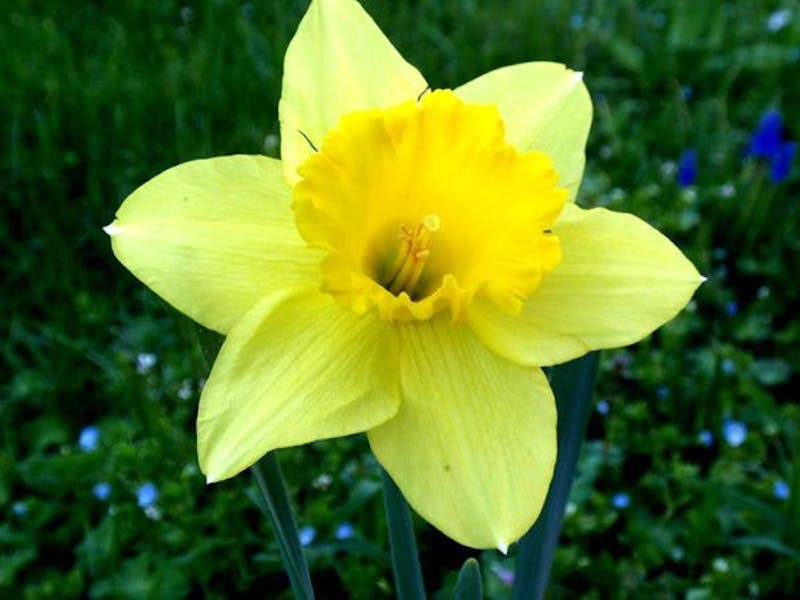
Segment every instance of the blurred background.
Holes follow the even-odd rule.
[[[794,159],[800,96],[800,7],[794,1],[594,0],[418,0],[411,2],[364,0],[364,5],[405,57],[422,71],[434,87],[453,87],[495,67],[532,60],[555,60],[584,72],[596,109],[580,203],[636,213],[668,234],[709,278],[680,317],[637,346],[604,353],[593,412],[552,575],[550,598],[795,598],[800,581],[800,406],[800,285],[800,172]],[[284,50],[305,9],[305,1],[243,2],[238,0],[91,2],[34,0],[6,4],[0,19],[0,251],[2,344],[0,355],[0,598],[79,598],[290,597],[269,524],[259,511],[250,475],[207,487],[196,465],[194,423],[199,393],[206,371],[192,323],[165,305],[118,264],[102,231],[127,193],[163,169],[186,160],[230,153],[278,153],[277,110]],[[393,596],[378,469],[362,436],[280,451],[320,598],[389,598]],[[434,598],[447,598],[459,566],[470,555],[480,558],[488,598],[508,599],[515,555],[462,549],[419,520],[417,526],[426,586]]]

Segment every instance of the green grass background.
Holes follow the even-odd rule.
[[[277,154],[277,113],[283,52],[305,8],[305,2],[30,1],[5,4],[0,19],[0,320],[3,334],[0,354],[0,598],[90,598],[282,597],[288,586],[269,527],[252,500],[253,485],[247,475],[207,488],[196,466],[193,423],[204,367],[192,324],[141,286],[114,259],[102,229],[126,195],[154,174],[181,161],[233,152]],[[793,3],[765,1],[456,0],[365,1],[365,6],[396,46],[437,87],[452,87],[495,67],[532,60],[555,60],[584,71],[596,111],[580,203],[636,212],[675,240],[709,279],[686,311],[652,338],[632,348],[605,353],[597,394],[611,409],[592,417],[553,572],[551,598],[793,598],[800,583],[800,496],[798,383],[800,311],[797,167],[779,186],[770,182],[766,164],[743,156],[751,132],[766,109],[781,109],[788,137],[796,136],[800,85],[800,6],[777,32],[766,27],[771,14]],[[307,549],[320,597],[387,598],[393,595],[376,465],[361,437],[353,437],[280,452],[301,525],[314,527],[317,536]],[[479,556],[489,598],[510,597],[501,576],[515,558],[466,550],[417,522],[427,590],[446,598],[463,559]],[[699,151],[697,184],[683,190],[675,182],[675,162],[689,146]],[[159,487],[157,511],[146,514],[136,503],[136,489],[148,480]],[[727,445],[721,430],[727,418],[746,423],[749,435],[741,446]],[[84,453],[77,444],[80,431],[91,424],[101,433],[98,450]],[[107,502],[92,496],[92,486],[105,480],[113,490]],[[618,491],[630,495],[630,506],[617,510],[610,500]],[[790,487],[789,499],[776,499],[772,487],[780,479]],[[354,537],[337,540],[335,530],[343,522],[353,525]],[[137,370],[137,355],[154,354],[156,365]],[[696,439],[703,428],[715,435],[709,448]]]

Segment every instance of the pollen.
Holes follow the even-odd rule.
[[[539,152],[522,152],[505,142],[505,128],[498,107],[465,103],[450,90],[437,90],[390,108],[358,111],[346,115],[298,169],[300,180],[294,188],[293,205],[298,231],[310,244],[329,252],[321,265],[322,291],[331,294],[340,304],[360,314],[373,309],[387,321],[425,320],[447,311],[454,322],[465,319],[474,298],[485,298],[507,313],[518,311],[526,298],[537,290],[543,278],[562,261],[558,235],[551,230],[566,200],[567,192],[557,187],[558,176],[549,157]]]

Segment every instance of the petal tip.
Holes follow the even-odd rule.
[[[585,74],[581,71],[575,71],[573,74],[573,84],[577,85],[579,83],[583,80],[583,75]]]
[[[507,555],[508,549],[508,543],[502,540],[498,540],[497,543],[497,548],[503,555]]]
[[[116,220],[101,229],[108,235],[112,237],[117,234],[121,232],[122,228],[118,225]]]

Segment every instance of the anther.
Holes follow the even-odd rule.
[[[422,274],[426,262],[430,254],[431,235],[440,228],[440,217],[435,214],[428,214],[422,220],[414,230],[405,225],[401,225],[398,237],[400,244],[400,248],[393,264],[387,272],[385,288],[391,293],[395,295],[405,292],[410,296],[412,296]]]

